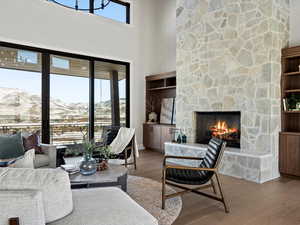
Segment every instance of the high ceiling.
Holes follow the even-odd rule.
[[[41,72],[41,54],[33,52],[3,47],[0,47],[0,68],[13,69],[29,71],[37,72]],[[51,62],[50,73],[55,74],[72,76],[89,77],[89,61],[73,58],[51,55]],[[100,61],[95,61],[95,78],[100,79],[110,79],[110,74],[114,71],[118,71],[119,76],[119,80],[126,79],[126,66],[118,64],[109,63]]]

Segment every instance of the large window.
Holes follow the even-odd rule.
[[[0,132],[9,134],[21,131],[29,133],[41,131],[43,143],[51,143],[57,145],[65,145],[81,143],[84,135],[100,141],[102,136],[103,127],[112,125],[121,126],[129,126],[129,80],[129,63],[58,52],[54,51],[20,46],[12,44],[2,43],[4,47],[0,47]]]
[[[75,9],[83,11],[88,12],[114,20],[124,23],[130,23],[130,3],[120,0],[111,0],[109,4],[103,9],[101,9],[101,0],[94,0],[94,8],[90,7],[90,0],[82,0],[78,1],[74,0],[47,0],[53,2],[66,7]],[[107,0],[105,0],[106,4]]]
[[[9,134],[17,132],[29,133],[39,131],[41,130],[41,54],[34,52],[10,48],[0,47],[0,129],[0,133]]]

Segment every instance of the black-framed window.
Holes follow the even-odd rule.
[[[33,132],[37,130],[41,130],[42,119],[41,116],[41,80],[42,76],[41,63],[41,53],[14,48],[0,47],[0,133],[14,133],[18,131],[24,132]]]
[[[108,18],[119,22],[130,24],[130,3],[128,2],[123,1],[119,0],[111,0],[109,4],[103,9],[101,9],[101,1],[99,0],[81,0],[77,1],[77,6],[76,4],[76,0],[49,0],[47,1],[53,2],[65,7],[70,8],[77,10],[84,11]]]
[[[129,126],[129,84],[129,73],[130,63],[104,59],[68,53],[36,48],[8,43],[0,42],[0,98],[5,99],[5,110],[2,106],[3,104],[0,99],[0,133],[12,133],[20,131],[31,132],[39,129],[42,133],[42,143],[64,144],[81,143],[83,134],[88,134],[90,138],[95,138],[97,141],[101,139],[102,126],[113,125]],[[18,102],[23,104],[21,108],[8,96],[1,96],[1,92],[5,92],[4,88],[17,88],[21,89]],[[18,112],[18,118],[14,114],[9,112]],[[14,82],[20,86],[14,87]],[[27,89],[30,93],[25,93]],[[9,119],[11,123],[8,127]],[[14,76],[10,75],[14,72]],[[25,78],[26,82],[22,82]],[[24,98],[28,95],[28,99]],[[6,108],[9,104],[10,108]]]

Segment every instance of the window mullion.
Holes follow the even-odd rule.
[[[49,144],[50,144],[50,93],[50,57],[49,53],[42,53],[42,94],[41,92],[42,98],[42,143]]]

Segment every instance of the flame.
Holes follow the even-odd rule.
[[[219,137],[219,138],[223,138],[231,134],[238,132],[238,129],[236,128],[229,128],[226,122],[227,121],[218,121],[217,124],[213,125],[210,129],[212,132],[212,136]]]

